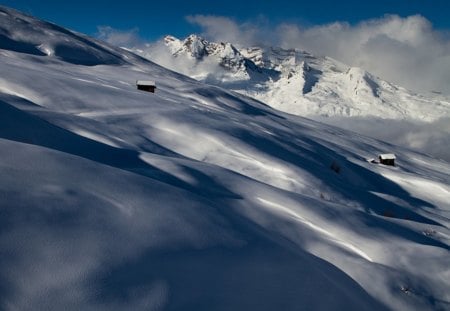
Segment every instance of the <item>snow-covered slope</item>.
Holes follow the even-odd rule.
[[[446,310],[449,306],[450,271],[448,263],[450,238],[449,221],[450,168],[448,164],[411,151],[306,119],[279,112],[253,99],[182,76],[122,50],[0,6],[0,21],[3,35],[0,52],[0,277],[0,307],[5,310],[43,309],[48,310],[296,310]],[[366,161],[381,152],[394,152],[397,156],[397,167],[390,167]],[[141,80],[156,80],[157,92],[153,94],[136,90],[134,82]],[[55,47],[64,44],[64,53],[37,53],[43,45]]]
[[[350,67],[330,58],[324,57],[316,57],[305,51],[268,47],[235,48],[231,43],[220,43],[210,42],[196,35],[191,35],[183,40],[170,36],[165,37],[164,41],[168,48],[168,52],[178,61],[172,64],[174,70],[188,74],[193,78],[227,88],[260,100],[281,111],[303,116],[348,117],[378,117],[386,119],[402,119],[426,121],[433,121],[444,116],[450,117],[450,101],[442,96],[429,94],[425,97],[383,80],[360,68]],[[157,57],[144,51],[137,51],[145,57],[152,59]],[[186,66],[179,60],[184,58]],[[170,66],[170,62],[164,62]]]

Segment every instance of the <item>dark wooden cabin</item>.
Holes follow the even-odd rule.
[[[379,157],[379,162],[384,165],[395,166],[395,160],[396,158],[395,154],[380,154]]]
[[[138,80],[136,81],[137,89],[140,90],[145,91],[153,93],[155,93],[156,87],[156,85],[154,81],[146,81]]]

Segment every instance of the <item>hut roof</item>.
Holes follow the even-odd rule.
[[[392,160],[396,159],[396,158],[395,154],[387,153],[389,154],[380,154],[379,157],[380,159],[385,160]]]
[[[143,80],[137,80],[136,83],[136,85],[153,86],[155,86],[155,81]]]

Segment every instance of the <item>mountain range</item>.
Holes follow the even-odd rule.
[[[164,43],[168,48],[168,52],[177,60],[174,69],[188,74],[195,79],[226,88],[257,99],[279,110],[300,116],[351,117],[377,117],[387,119],[401,119],[416,120],[428,122],[437,120],[443,116],[450,116],[450,100],[439,94],[431,94],[422,95],[383,80],[373,75],[361,68],[351,67],[329,57],[317,57],[305,51],[266,46],[236,48],[232,43],[212,42],[193,34],[182,40],[169,36],[164,37]],[[152,59],[152,55],[136,49],[139,53]]]

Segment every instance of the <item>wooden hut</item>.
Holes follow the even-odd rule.
[[[148,81],[138,80],[136,81],[137,89],[140,90],[145,91],[153,93],[155,93],[156,87],[156,85],[154,81]]]
[[[396,157],[395,154],[380,154],[379,157],[379,162],[382,164],[391,166],[395,166],[395,161]]]

